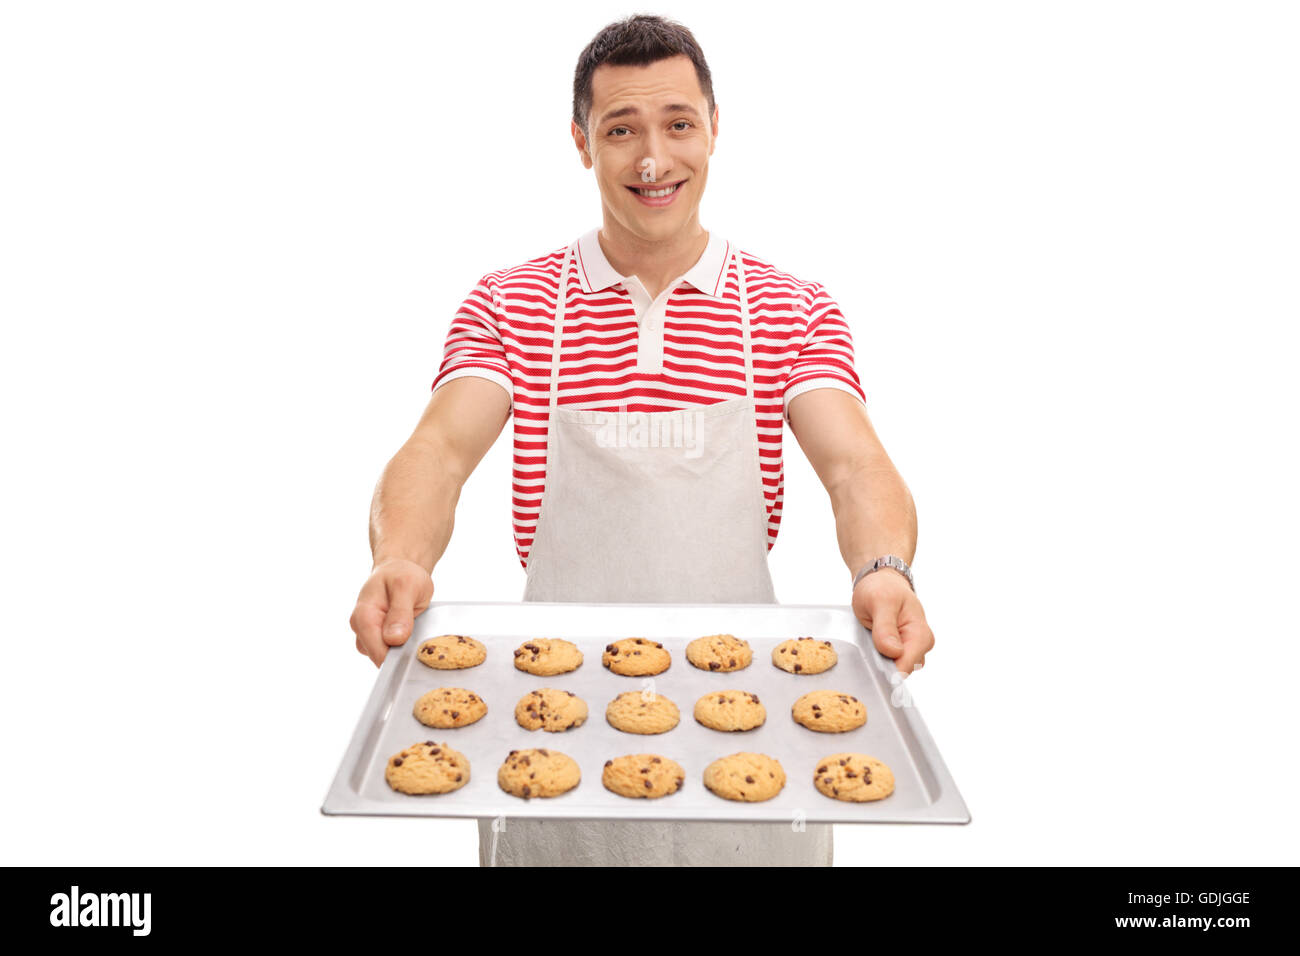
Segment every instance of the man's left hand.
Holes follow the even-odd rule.
[[[871,631],[875,646],[880,653],[895,660],[898,671],[908,674],[924,665],[925,655],[935,644],[934,635],[927,622],[920,602],[905,577],[893,569],[883,568],[865,576],[858,584],[852,596],[852,608],[860,622]]]

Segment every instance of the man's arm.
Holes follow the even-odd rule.
[[[876,558],[890,553],[911,564],[918,536],[915,511],[910,494],[871,426],[865,407],[855,396],[835,388],[819,388],[796,395],[789,403],[790,427],[830,496],[841,554],[852,575]],[[874,643],[881,653],[896,660],[897,668],[905,674],[923,665],[925,654],[934,646],[934,638],[918,599],[902,574],[889,568],[866,575],[852,593],[852,606],[858,618],[872,631]]]
[[[509,415],[510,397],[500,385],[481,377],[467,376],[450,380],[436,389],[415,431],[385,468],[374,493],[370,521],[370,541],[373,558],[372,573],[362,588],[350,621],[358,650],[379,666],[389,647],[403,644],[411,634],[415,617],[427,608],[433,596],[432,570],[444,552],[453,530],[455,508],[464,482],[499,435]]]

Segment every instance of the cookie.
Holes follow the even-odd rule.
[[[701,637],[693,641],[687,646],[686,654],[688,661],[696,667],[704,670],[726,672],[740,670],[750,665],[752,658],[752,653],[749,643],[730,634],[717,634]]]
[[[427,741],[406,748],[389,759],[385,769],[385,779],[393,789],[406,794],[439,794],[457,790],[470,780],[470,766],[468,760],[460,753],[443,744]]]
[[[745,691],[727,690],[710,693],[700,698],[695,704],[694,713],[695,719],[702,725],[718,731],[748,731],[760,726],[765,722],[766,716],[765,708],[756,695]]]
[[[704,772],[705,787],[724,799],[748,802],[757,802],[771,799],[783,788],[786,778],[781,764],[775,759],[763,754],[742,752],[720,758],[709,765]]]
[[[889,767],[881,761],[867,755],[852,753],[839,753],[824,758],[817,766],[814,778],[815,787],[825,795],[842,801],[863,802],[881,799],[890,795],[894,789],[894,777]]]
[[[656,675],[668,669],[672,657],[662,644],[643,638],[626,638],[614,642],[606,646],[602,659],[602,664],[614,673],[629,676],[645,676]]]
[[[683,784],[685,775],[682,767],[673,760],[652,754],[636,754],[618,757],[605,762],[602,774],[602,782],[607,789],[619,795],[630,798],[657,798],[677,792]]]
[[[469,668],[482,663],[486,656],[486,650],[483,644],[472,638],[462,635],[449,634],[432,638],[422,643],[416,655],[418,660],[430,667],[441,670]]]
[[[553,797],[572,789],[579,783],[581,775],[578,764],[570,757],[557,751],[541,748],[537,749],[512,750],[498,771],[498,784],[505,792],[527,799],[534,797]]]
[[[837,663],[837,654],[830,642],[809,637],[802,637],[785,641],[773,648],[772,661],[775,666],[790,673],[803,674],[818,674],[830,669]]]
[[[667,697],[648,691],[629,691],[618,696],[607,705],[606,718],[608,723],[620,731],[637,734],[660,734],[672,729],[678,724],[680,717],[676,704]]]
[[[528,730],[544,730],[550,732],[560,732],[582,725],[588,717],[588,707],[585,701],[568,691],[551,688],[544,688],[531,692],[520,699],[515,710],[515,717],[518,724]]]
[[[441,687],[427,692],[418,699],[413,710],[414,715],[421,723],[434,728],[445,729],[462,727],[481,719],[487,712],[487,706],[481,697],[463,688]]]
[[[798,723],[815,731],[833,733],[850,731],[864,725],[867,719],[866,707],[854,696],[830,690],[820,690],[808,693],[796,700],[792,708],[793,719]]]
[[[514,651],[514,664],[517,669],[539,676],[552,676],[573,671],[583,663],[583,655],[577,646],[566,640],[541,638],[528,641]]]

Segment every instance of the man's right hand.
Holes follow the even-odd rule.
[[[403,645],[413,631],[414,618],[429,607],[434,591],[430,573],[422,566],[409,560],[389,559],[376,565],[361,590],[349,624],[355,633],[357,650],[370,658],[377,667],[382,663],[389,647]]]

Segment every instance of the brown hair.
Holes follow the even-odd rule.
[[[598,66],[605,64],[643,66],[679,55],[688,56],[694,65],[699,85],[707,100],[710,120],[715,108],[711,74],[703,53],[690,30],[683,25],[656,15],[638,14],[605,26],[580,54],[575,72],[573,94],[573,121],[589,136],[588,115],[592,107],[592,77]]]

